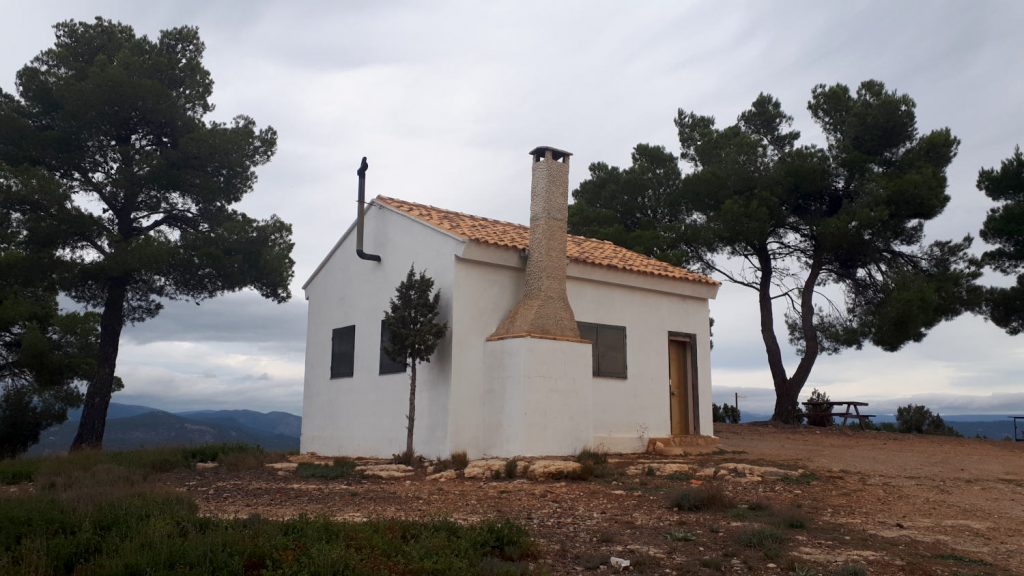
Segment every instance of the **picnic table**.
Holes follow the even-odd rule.
[[[865,402],[853,401],[806,401],[802,403],[805,407],[817,408],[814,413],[821,416],[826,416],[830,418],[843,417],[843,426],[845,426],[848,419],[856,419],[863,430],[865,427],[863,423],[876,415],[861,414],[858,407],[868,406],[869,404]],[[837,411],[837,407],[843,408]]]
[[[1014,441],[1024,441],[1024,416],[1010,416],[1011,419],[1013,419],[1014,431]]]

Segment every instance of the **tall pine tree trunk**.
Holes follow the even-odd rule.
[[[128,282],[122,278],[115,278],[108,284],[106,297],[100,323],[100,340],[96,373],[87,390],[77,433],[71,446],[72,451],[101,448],[104,434],[107,414],[114,384],[115,371],[121,333],[124,323],[124,308]]]
[[[408,464],[412,464],[414,454],[413,447],[415,412],[416,382],[417,374],[416,369],[417,363],[414,359],[411,363],[411,372],[409,400],[406,455],[409,461]]]
[[[786,373],[779,342],[774,330],[774,319],[772,291],[772,263],[766,246],[757,253],[761,273],[758,289],[762,339],[763,339],[776,394],[776,402],[772,420],[778,422],[789,424],[797,424],[800,420],[800,413],[798,401],[799,395],[809,377],[812,368],[820,352],[820,344],[814,322],[814,309],[813,305],[814,291],[823,267],[820,254],[815,253],[800,293],[801,334],[804,346],[804,353],[792,377],[789,377]]]

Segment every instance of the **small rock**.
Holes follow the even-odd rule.
[[[505,459],[485,459],[470,462],[464,470],[464,477],[468,479],[474,479],[479,478],[490,479],[495,471],[503,473],[505,465]]]
[[[198,470],[203,470],[216,468],[220,465],[216,462],[197,462],[194,467]]]
[[[712,478],[716,475],[716,471],[713,467],[709,467],[701,470],[694,475],[699,478]]]
[[[298,466],[298,462],[279,462],[275,463],[269,463],[265,465],[268,468],[280,471],[295,471]]]
[[[531,462],[527,472],[527,476],[532,479],[552,479],[565,478],[579,473],[582,469],[581,463],[565,460],[537,460]]]
[[[371,465],[357,466],[354,471],[365,476],[375,477],[385,479],[404,478],[414,473],[413,467],[399,464],[381,464],[379,465]]]
[[[610,566],[619,570],[620,571],[630,566],[630,561],[625,559],[614,557],[610,557]]]
[[[441,472],[429,475],[425,478],[428,480],[444,481],[453,480],[457,478],[457,472],[454,470],[447,470]]]

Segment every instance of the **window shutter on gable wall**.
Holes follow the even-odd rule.
[[[332,350],[330,372],[330,379],[352,377],[354,373],[354,359],[355,325],[332,329]]]
[[[379,354],[379,374],[382,375],[400,373],[406,372],[406,365],[405,361],[397,361],[392,359],[386,352],[386,346],[390,341],[390,332],[384,324],[384,320],[381,320],[381,334]]]

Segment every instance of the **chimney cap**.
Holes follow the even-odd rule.
[[[556,148],[548,146],[538,146],[528,153],[533,157],[535,161],[539,161],[540,159],[545,157],[549,151],[551,154],[552,160],[559,161],[559,160],[568,159],[572,154],[569,152]]]

